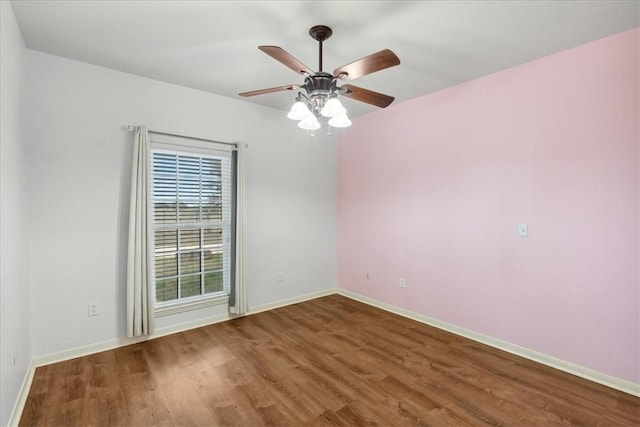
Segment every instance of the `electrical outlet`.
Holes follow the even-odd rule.
[[[282,272],[278,272],[277,275],[277,282],[283,282],[284,280],[284,276]]]
[[[366,279],[366,280],[370,280],[371,276],[370,278],[370,273],[368,272],[367,271],[365,275]]]
[[[406,286],[406,282],[405,278],[400,278],[400,285],[399,283],[400,288],[405,288]]]
[[[88,306],[88,316],[90,317],[97,316],[100,314],[98,305],[95,303],[89,303]]]

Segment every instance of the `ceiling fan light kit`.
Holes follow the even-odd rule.
[[[339,128],[343,128],[351,126],[352,123],[348,117],[346,113],[343,114],[334,116],[327,122],[330,126]]]
[[[258,46],[259,49],[298,73],[305,77],[303,85],[294,84],[240,93],[240,96],[247,97],[280,91],[301,89],[296,97],[295,102],[287,115],[290,119],[299,121],[298,126],[306,130],[315,130],[321,127],[319,117],[329,118],[328,125],[333,127],[342,128],[350,126],[352,122],[348,117],[346,109],[337,97],[343,96],[382,108],[386,107],[394,101],[393,97],[348,84],[340,86],[337,85],[338,80],[352,80],[368,74],[398,65],[400,61],[396,55],[389,49],[385,49],[338,68],[334,70],[333,74],[323,72],[323,42],[332,35],[332,31],[328,26],[318,25],[310,28],[309,33],[319,44],[319,71],[315,72],[278,46]]]
[[[296,102],[293,105],[290,111],[287,115],[288,118],[294,120],[301,120],[310,115],[311,113],[305,102],[300,99],[296,98]]]
[[[337,98],[337,96],[332,96],[334,97],[329,97],[324,106],[321,110],[320,113],[322,116],[330,118],[340,115],[346,115],[347,111],[341,103]]]
[[[317,118],[313,115],[308,115],[308,116],[304,118],[298,122],[298,127],[299,127],[305,130],[316,130],[320,128],[321,126]]]

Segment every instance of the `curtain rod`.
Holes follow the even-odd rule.
[[[149,133],[153,133],[161,135],[177,137],[189,139],[220,144],[228,145],[233,146],[237,148],[238,143],[232,143],[212,140],[210,139],[181,135],[177,134],[162,132],[149,129],[148,130]],[[140,127],[138,126],[129,125],[127,128],[129,132],[137,130]]]

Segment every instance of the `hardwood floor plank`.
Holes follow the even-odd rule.
[[[360,412],[355,409],[352,401],[336,412],[336,416],[347,426],[371,426],[379,424],[373,419],[365,413]]]
[[[277,404],[262,407],[258,407],[257,410],[260,414],[262,418],[262,424],[266,426],[299,426],[303,424],[300,420],[291,417],[291,415],[283,413],[279,408]]]
[[[567,426],[576,425],[605,426],[640,426],[640,399],[528,360],[337,295],[333,295],[96,354],[38,368],[20,421],[20,426],[434,426]]]

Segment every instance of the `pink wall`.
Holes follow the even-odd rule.
[[[640,384],[639,199],[639,28],[619,34],[360,117],[339,142],[338,287]],[[518,237],[517,223],[529,223],[529,238]],[[399,289],[399,277],[407,278],[406,288]]]

